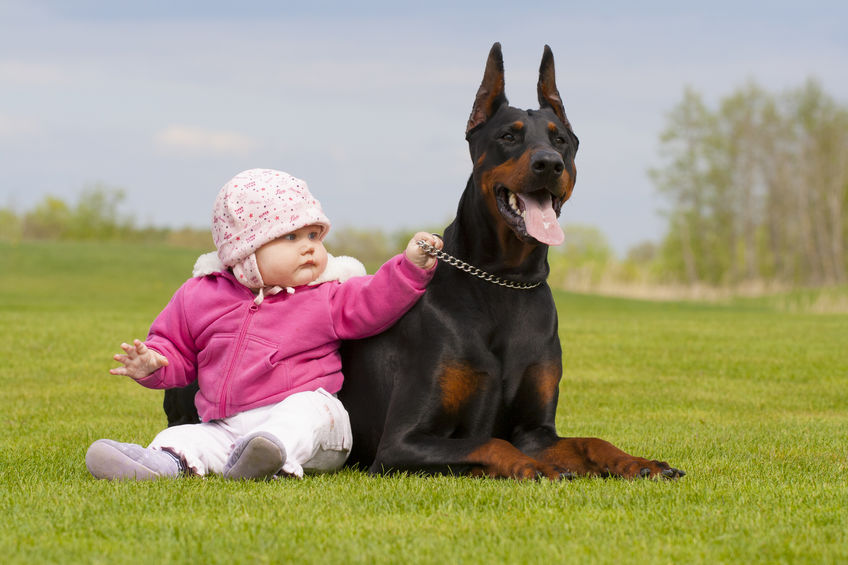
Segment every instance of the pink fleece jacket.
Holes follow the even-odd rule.
[[[322,388],[334,394],[341,388],[343,380],[339,350],[341,340],[365,338],[380,333],[395,323],[421,296],[434,271],[425,271],[415,266],[401,254],[388,261],[375,275],[352,278],[343,283],[334,281],[312,286],[296,287],[294,294],[282,293],[267,297],[258,307],[251,291],[226,272],[190,279],[181,286],[154,322],[145,344],[169,359],[169,365],[138,381],[143,386],[157,389],[182,387],[198,379],[200,389],[194,401],[202,421],[224,418],[254,408],[276,403],[295,393]]]

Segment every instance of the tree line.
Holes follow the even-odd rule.
[[[52,195],[47,195],[30,210],[20,213],[10,207],[0,208],[0,241],[15,242],[22,240],[120,241],[133,241],[143,243],[159,242],[188,247],[208,247],[212,245],[210,232],[189,227],[177,228],[139,226],[133,216],[121,212],[121,205],[127,197],[123,189],[102,184],[94,184],[83,189],[76,201],[71,203]]]

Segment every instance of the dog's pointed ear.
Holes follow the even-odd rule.
[[[505,93],[503,58],[500,43],[495,42],[491,48],[486,65],[483,80],[477,93],[470,117],[466,129],[466,138],[476,128],[483,124],[496,112],[499,107],[508,103]]]
[[[539,72],[539,79],[537,89],[540,108],[551,108],[557,116],[567,127],[571,127],[565,113],[564,106],[556,85],[555,76],[555,70],[553,54],[549,46],[545,45]]]

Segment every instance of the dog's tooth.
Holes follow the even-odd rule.
[[[519,209],[516,195],[514,193],[510,193],[509,202],[509,203],[511,207],[516,213],[520,213]]]

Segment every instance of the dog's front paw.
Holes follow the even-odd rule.
[[[666,479],[672,480],[680,478],[686,475],[685,471],[672,467],[664,461],[650,460],[636,457],[629,461],[623,461],[617,472],[610,473],[624,478],[631,479],[637,478]]]
[[[494,478],[506,478],[518,480],[539,480],[545,478],[553,481],[573,478],[573,473],[565,466],[539,460],[524,453],[507,441],[493,438],[481,446],[469,456],[469,460],[475,463],[471,472],[471,476],[486,476]]]
[[[530,479],[541,480],[545,479],[553,481],[566,480],[570,480],[574,478],[574,474],[568,470],[536,461],[532,461],[521,466],[520,470],[514,470],[512,477],[519,480],[526,480]]]

